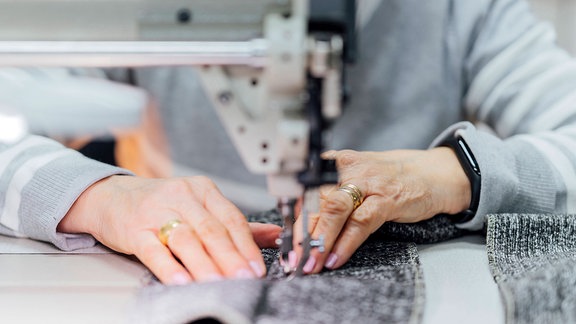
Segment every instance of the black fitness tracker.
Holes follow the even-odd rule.
[[[479,204],[481,184],[481,174],[479,166],[471,150],[461,136],[456,135],[448,138],[442,142],[439,146],[446,146],[453,149],[464,171],[468,178],[471,185],[471,202],[469,208],[461,212],[453,217],[453,220],[458,223],[463,223],[472,219],[475,215]]]

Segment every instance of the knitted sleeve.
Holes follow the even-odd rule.
[[[476,125],[488,125],[489,132],[470,123],[460,123],[445,131],[432,145],[457,132],[464,138],[478,161],[482,174],[480,202],[476,217],[461,227],[477,230],[483,226],[486,215],[490,213],[575,213],[576,207],[576,61],[556,45],[554,31],[548,24],[535,20],[528,5],[524,0],[492,0],[478,17],[476,28],[468,36],[463,73],[466,80],[463,106],[466,114]]]
[[[117,174],[131,174],[128,171],[89,159],[77,152],[66,148],[56,141],[40,136],[29,135],[19,140],[0,142],[0,234],[29,238],[51,242],[60,249],[69,250],[92,246],[95,242],[91,236],[58,233],[55,228],[81,193],[92,184],[106,177]],[[25,69],[3,68],[0,72],[0,113],[7,111],[19,113],[28,123],[31,130],[45,134],[74,135],[105,133],[116,118],[133,125],[138,122],[139,114],[147,103],[147,96],[142,90],[102,80],[101,75],[80,74],[64,69]]]
[[[127,171],[86,158],[76,151],[66,148],[54,141],[44,137],[36,136],[29,136],[16,143],[0,145],[0,234],[29,238],[51,242],[59,248],[65,250],[69,250],[91,246],[96,242],[90,235],[77,235],[58,233],[55,228],[81,193],[92,184],[103,178],[116,174],[130,174]]]

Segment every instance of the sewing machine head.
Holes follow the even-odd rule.
[[[322,159],[323,135],[332,120],[340,115],[344,94],[343,67],[355,59],[355,0],[182,0],[166,2],[158,0],[81,2],[58,0],[0,0],[0,64],[6,66],[79,66],[83,67],[197,65],[207,93],[228,133],[250,171],[267,175],[270,194],[278,198],[278,206],[284,220],[284,231],[279,241],[282,257],[286,261],[293,244],[294,205],[298,199],[304,199],[302,214],[306,234],[307,212],[316,212],[318,197],[314,195],[319,185],[338,182],[334,165]],[[322,248],[321,238],[312,239],[307,234],[303,242],[304,254],[298,269],[285,269],[300,274],[311,247]]]

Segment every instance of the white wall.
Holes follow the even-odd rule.
[[[537,16],[544,20],[551,22],[555,26],[558,37],[558,44],[576,56],[576,0],[528,0],[532,5],[533,10]],[[359,22],[361,23],[369,17],[375,6],[379,4],[382,0],[356,0],[362,2],[362,6],[359,6]]]
[[[541,18],[551,22],[555,26],[558,36],[558,44],[569,51],[574,55],[576,55],[576,0],[529,0],[533,7],[533,11]]]

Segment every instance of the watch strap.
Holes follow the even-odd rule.
[[[444,140],[439,146],[444,146],[451,147],[454,151],[463,169],[469,180],[471,187],[471,202],[469,208],[454,216],[453,220],[458,223],[464,223],[474,218],[478,208],[480,198],[481,180],[481,174],[479,166],[472,152],[464,140],[460,135],[455,135]]]

